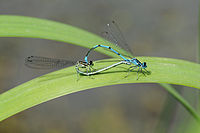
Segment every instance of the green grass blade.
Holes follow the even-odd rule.
[[[0,15],[0,37],[18,37],[33,38],[37,38],[53,40],[64,42],[77,45],[88,48],[90,48],[98,44],[103,44],[108,45],[108,44],[114,48],[118,49],[123,54],[127,54],[127,52],[121,49],[117,48],[116,47],[116,46],[111,44],[107,42],[102,38],[96,35],[86,31],[79,28],[73,27],[73,26],[57,22],[43,19],[29,17],[21,16]],[[97,51],[108,55],[113,57],[117,57],[117,55],[103,49],[97,49]]]
[[[193,117],[194,118],[196,119],[199,124],[200,124],[200,117],[193,107],[176,91],[172,86],[167,84],[161,83],[159,84],[164,87],[178,102],[179,100],[179,104],[180,102],[184,108],[185,107],[188,112],[190,112],[190,113]]]
[[[167,58],[147,57],[137,57],[142,61],[146,61],[148,66],[147,70],[151,72],[151,74],[145,76],[140,73],[139,76],[139,80],[136,80],[137,76],[137,72],[130,72],[127,78],[124,77],[127,75],[127,70],[129,66],[124,64],[91,77],[85,76],[80,76],[77,82],[77,75],[74,66],[70,67],[50,73],[34,79],[16,87],[0,95],[0,120],[4,120],[10,116],[31,107],[44,102],[64,95],[88,89],[104,86],[120,84],[129,83],[165,83],[182,85],[196,88],[200,89],[200,81],[199,83],[200,75],[200,65],[187,61]],[[100,63],[95,63],[96,68],[113,64],[113,62],[102,62]]]

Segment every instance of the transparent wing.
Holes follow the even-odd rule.
[[[44,57],[36,56],[30,56],[26,58],[25,59],[25,65],[30,68],[39,69],[46,69],[61,68],[69,66],[75,64],[71,61],[70,61],[62,59],[56,59]]]
[[[104,32],[102,33],[104,38],[109,41],[115,44],[116,46],[121,48],[129,52],[127,53],[129,54],[124,54],[124,55],[129,57],[133,57],[133,53],[128,45],[125,40],[120,29],[119,28],[119,27],[115,21],[112,21],[112,22],[106,25],[106,28]]]

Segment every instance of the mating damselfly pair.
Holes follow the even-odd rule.
[[[115,21],[110,22],[112,23],[107,24],[105,33],[103,31],[105,39],[111,43],[109,44],[116,44],[114,45],[120,49],[122,49],[127,50],[129,54],[122,54],[108,45],[102,45],[100,44],[96,45],[90,49],[89,50],[86,54],[84,61],[77,61],[75,68],[77,72],[77,74],[87,75],[88,76],[93,75],[112,68],[122,64],[130,65],[128,72],[130,72],[138,68],[137,73],[137,81],[138,79],[138,73],[140,72],[144,74],[143,69],[147,72],[149,71],[146,70],[147,66],[146,62],[141,63],[138,59],[134,58],[131,49],[130,49],[125,41],[124,37],[123,37],[119,28]],[[90,52],[100,47],[106,49],[115,54],[122,59],[121,61],[100,69],[93,69],[94,65],[93,61],[88,61],[88,59]],[[42,69],[56,68],[60,68],[68,66],[70,64],[74,64],[73,62],[68,60],[62,59],[56,59],[44,57],[36,56],[30,56],[25,59],[25,65],[31,68]]]

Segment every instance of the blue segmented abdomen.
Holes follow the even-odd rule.
[[[89,63],[88,62],[88,57],[91,51],[97,48],[97,47],[101,47],[109,49],[116,54],[120,56],[123,60],[127,61],[131,61],[127,59],[119,53],[113,49],[109,46],[99,45],[97,45],[95,46],[89,50],[85,57],[85,62]]]

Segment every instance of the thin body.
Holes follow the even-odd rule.
[[[88,72],[89,71],[85,72],[81,71],[77,65],[76,67],[76,71],[81,74],[89,76],[92,75],[96,74],[109,69],[119,65],[122,64],[126,64],[126,62],[125,61],[121,61],[116,63],[115,63],[109,66],[95,71],[91,72],[92,71]]]
[[[125,61],[128,63],[126,64],[132,65],[129,63],[132,63],[136,66],[144,68],[146,68],[146,63],[144,62],[145,63],[141,63],[138,59],[134,58],[130,59],[125,58],[125,57],[113,49],[109,46],[99,45],[97,45],[95,46],[89,50],[85,57],[85,62],[88,62],[88,57],[91,51],[99,47],[101,47],[106,48],[110,50],[119,56]]]

